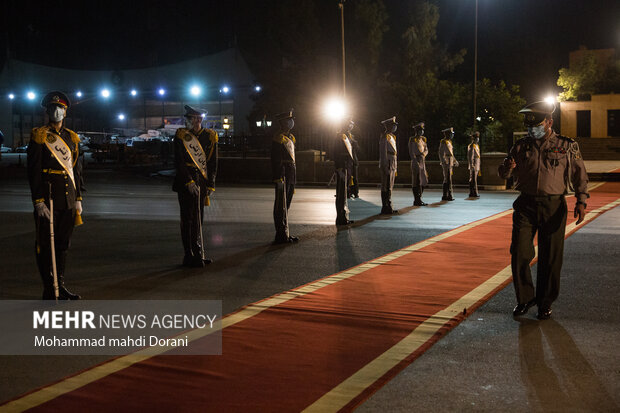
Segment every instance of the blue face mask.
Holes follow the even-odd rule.
[[[544,124],[543,124],[536,126],[532,127],[528,127],[528,132],[530,136],[536,139],[540,139],[545,136],[545,131]]]

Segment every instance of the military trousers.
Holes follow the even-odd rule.
[[[478,188],[477,184],[478,170],[472,168],[472,169],[469,170],[469,184],[470,196],[473,195],[478,195]]]
[[[185,187],[178,191],[178,198],[180,209],[180,223],[182,240],[185,257],[202,257],[204,248],[201,229],[204,216],[204,206],[206,195],[206,190],[201,190],[200,197],[192,195]]]
[[[348,172],[346,168],[340,168],[336,170],[336,200],[335,202],[337,215],[336,224],[347,221],[349,218],[349,211],[347,202]]]
[[[443,175],[443,182],[444,184],[448,184],[449,191],[452,192],[452,175],[453,167],[449,165],[443,163],[441,164]]]
[[[396,173],[396,169],[385,169],[381,171],[381,191],[392,191],[394,185]]]
[[[70,246],[70,242],[74,226],[75,214],[75,209],[58,209],[54,208],[54,245],[57,274],[60,280],[64,274],[64,271],[67,252]],[[50,220],[43,218],[39,218],[35,212],[34,216],[36,229],[36,236],[35,251],[38,269],[45,289],[51,288],[53,284],[51,249]]]
[[[296,178],[296,170],[294,164],[286,164],[284,170],[284,175],[280,181],[275,182],[275,196],[273,212],[274,224],[276,231],[276,240],[279,241],[286,240],[290,237],[288,222],[288,210],[290,207],[294,193]]]
[[[560,284],[560,275],[563,258],[565,229],[567,216],[567,207],[564,195],[534,196],[521,194],[514,203],[512,239],[510,250],[512,256],[511,263],[513,282],[518,303],[524,304],[534,299],[540,308],[549,308],[558,297]],[[534,238],[538,233],[538,265],[536,283],[536,288],[533,283],[530,264],[535,255]]]

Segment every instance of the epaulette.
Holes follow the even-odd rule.
[[[71,139],[74,143],[78,143],[80,142],[80,138],[79,138],[78,134],[71,130],[67,128],[64,128],[65,130],[69,132]]]
[[[574,139],[566,136],[560,135],[556,135],[558,139],[566,140],[571,144],[577,142]]]
[[[175,137],[180,139],[183,140],[187,133],[187,129],[185,128],[179,128],[176,130]]]
[[[288,137],[283,133],[279,133],[278,135],[274,136],[273,140],[278,143],[281,144],[285,144],[287,138],[291,140],[294,143],[296,143],[295,137],[291,133]]]
[[[41,127],[32,129],[32,138],[36,143],[40,144],[44,144],[47,138],[48,126],[43,126]]]
[[[216,131],[212,130],[213,129],[208,129],[209,133],[209,138],[212,144],[213,143],[217,143],[219,139],[219,137]]]

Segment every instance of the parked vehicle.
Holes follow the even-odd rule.
[[[9,147],[7,147],[3,145],[0,148],[0,152],[3,153],[8,153],[12,152],[12,149]]]

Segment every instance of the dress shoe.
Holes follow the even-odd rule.
[[[80,300],[81,298],[80,294],[75,294],[71,292],[63,285],[62,285],[60,286],[59,287],[59,295],[58,299],[61,300]]]
[[[204,262],[202,258],[198,256],[194,256],[196,257],[192,257],[189,264],[189,267],[194,268],[201,268],[205,266]]]
[[[289,238],[276,238],[273,242],[272,244],[275,245],[286,244],[294,242]]]
[[[416,200],[415,202],[414,200],[413,206],[426,206],[429,205],[421,200]]]
[[[339,220],[341,221],[336,221],[336,225],[339,226],[347,225],[352,224],[355,222],[351,220]]]
[[[537,315],[537,318],[540,320],[546,320],[550,318],[552,313],[552,309],[549,307],[545,308],[539,308]]]
[[[295,236],[289,236],[289,242],[296,243],[299,241],[299,238]]]
[[[535,305],[536,303],[535,299],[532,299],[532,300],[524,304],[519,304],[514,308],[513,312],[513,316],[517,317],[520,316],[525,315],[531,307]]]
[[[185,267],[190,267],[191,265],[192,256],[190,255],[185,255],[183,259],[182,266]]]
[[[204,264],[207,265],[212,263],[213,261],[212,259],[208,258],[204,258],[203,261]]]

